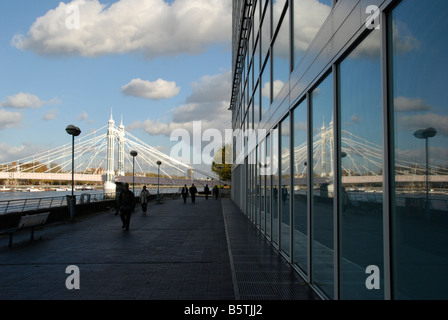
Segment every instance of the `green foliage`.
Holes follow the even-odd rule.
[[[212,171],[216,173],[222,181],[231,181],[231,170],[232,164],[230,163],[226,163],[225,159],[232,159],[232,157],[231,152],[232,148],[230,144],[228,144],[223,147],[215,153],[213,162],[212,163]]]

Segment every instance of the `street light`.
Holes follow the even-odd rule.
[[[133,192],[135,196],[134,182],[135,164],[135,158],[137,155],[138,154],[137,151],[133,150],[130,153],[130,154],[133,158]]]
[[[159,182],[160,170],[160,166],[162,163],[160,160],[156,162],[158,166],[158,179],[157,194],[157,202],[160,203],[159,188]]]
[[[415,131],[413,135],[417,138],[420,139],[425,139],[425,144],[426,166],[426,197],[425,206],[426,212],[429,208],[429,171],[428,142],[428,138],[434,137],[437,133],[437,129],[431,127],[426,129],[422,129]]]
[[[75,136],[79,136],[81,132],[81,130],[77,127],[73,125],[68,125],[65,130],[70,135],[72,135],[72,186],[70,204],[70,221],[74,221],[75,200],[74,195],[74,146]]]

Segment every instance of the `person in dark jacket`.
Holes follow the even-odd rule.
[[[186,185],[185,183],[185,186],[182,188],[181,193],[182,197],[184,201],[184,203],[186,203],[186,199],[188,195],[188,187]]]
[[[129,185],[130,184],[126,183],[124,184],[124,188],[120,193],[118,199],[118,207],[120,211],[120,216],[123,223],[122,228],[124,230],[129,230],[130,221],[132,212],[134,208],[134,203],[135,199],[133,192],[129,190]]]
[[[204,191],[206,199],[207,201],[208,199],[208,198],[210,191],[207,183],[205,187],[204,186]]]
[[[193,183],[189,190],[192,200],[192,203],[195,203],[195,199],[197,191],[197,189],[194,185]]]

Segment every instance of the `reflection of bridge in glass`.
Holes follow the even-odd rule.
[[[342,184],[351,184],[382,183],[383,179],[382,175],[383,163],[383,147],[375,144],[365,139],[359,137],[346,130],[341,130],[342,178]],[[333,133],[332,122],[329,127],[322,126],[321,130],[313,138],[313,171],[314,175],[313,179],[315,183],[325,183],[332,179],[333,175]],[[395,182],[413,182],[417,184],[426,182],[426,166],[424,158],[420,163],[413,160],[404,152],[398,151],[395,161]],[[307,165],[307,146],[305,142],[294,148],[294,175],[295,184],[302,185],[306,184]],[[430,173],[428,177],[429,183],[448,183],[448,160],[444,167],[440,166],[430,165],[429,170]],[[282,156],[282,166],[284,173],[289,172],[289,156]]]
[[[76,138],[75,147],[75,174],[73,179],[77,182],[88,183],[125,182],[132,183],[133,179],[132,175],[133,169],[131,150],[137,151],[138,155],[135,159],[135,175],[134,180],[136,184],[157,184],[157,161],[161,161],[160,172],[160,184],[178,186],[195,182],[202,184],[208,183],[212,184],[217,179],[210,176],[210,173],[204,172],[169,156],[150,146],[124,130],[123,123],[117,128],[111,116],[108,125],[90,133]],[[0,165],[0,179],[5,179],[10,181],[23,180],[37,180],[69,182],[72,178],[71,170],[72,160],[72,145],[70,143],[65,145],[31,156]],[[115,150],[118,150],[118,167],[115,166]],[[202,180],[194,177],[194,172],[200,173]]]

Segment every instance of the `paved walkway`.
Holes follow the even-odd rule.
[[[29,242],[29,232],[24,231],[15,235],[13,248],[8,248],[8,237],[0,237],[0,300],[9,300],[163,300],[319,300],[306,284],[264,239],[230,199],[207,199],[199,197],[194,204],[180,200],[167,200],[160,204],[150,203],[146,217],[138,206],[132,217],[129,231],[122,231],[120,218],[111,210],[76,219],[74,223],[63,223],[53,224],[35,232],[35,241]],[[72,277],[65,269],[72,264],[79,268],[79,289],[67,290],[66,279]]]

